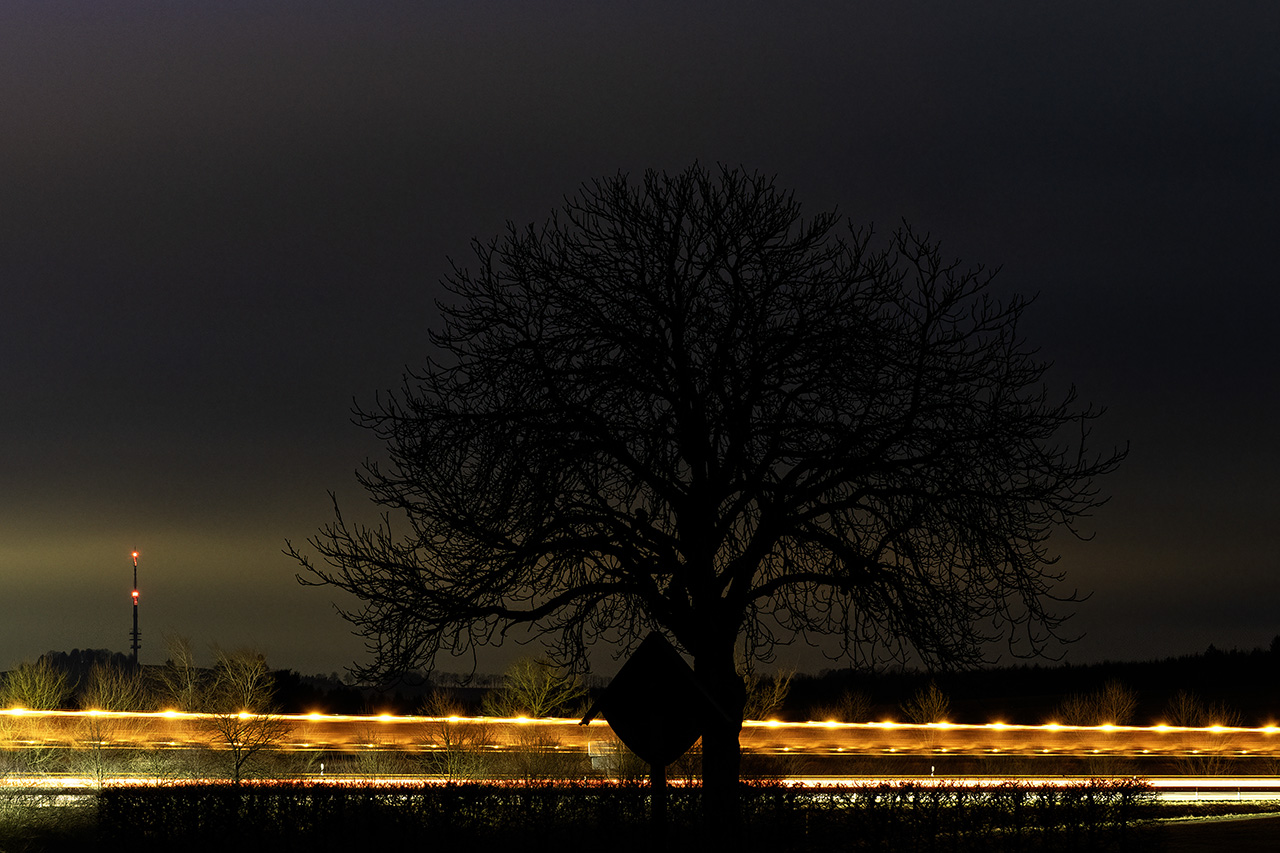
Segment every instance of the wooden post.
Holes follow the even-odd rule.
[[[651,808],[650,812],[651,824],[656,827],[664,827],[667,821],[667,781],[665,769],[665,765],[650,763]]]

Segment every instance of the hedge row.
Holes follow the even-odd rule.
[[[253,849],[287,851],[346,850],[407,843],[436,850],[498,845],[524,851],[601,848],[612,851],[694,849],[708,843],[721,850],[727,841],[745,851],[984,851],[1121,849],[1153,797],[1143,783],[1097,781],[1068,787],[1005,785],[977,788],[948,784],[907,784],[811,789],[774,785],[744,786],[739,829],[701,822],[701,790],[696,787],[670,788],[666,824],[657,828],[649,822],[649,789],[643,786],[610,784],[502,785],[480,784],[346,787],[308,784],[196,785],[104,789],[99,799],[99,828],[103,841],[119,849],[193,851],[251,844]]]

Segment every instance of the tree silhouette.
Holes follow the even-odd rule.
[[[917,690],[909,702],[902,704],[902,712],[911,723],[922,725],[933,723],[946,722],[950,711],[950,699],[937,685],[935,681],[930,680],[927,685]]]
[[[832,211],[805,218],[793,197],[759,174],[694,167],[675,175],[647,173],[638,185],[621,175],[588,183],[545,223],[474,244],[474,265],[455,265],[432,360],[356,417],[388,447],[389,463],[368,462],[358,478],[385,514],[372,528],[337,517],[310,541],[318,560],[289,545],[307,583],[334,585],[357,595],[363,604],[342,614],[365,636],[373,660],[360,673],[375,678],[430,665],[439,652],[468,653],[519,625],[541,634],[556,660],[580,663],[592,642],[628,648],[657,627],[693,659],[696,675],[717,708],[703,723],[703,772],[708,798],[732,802],[739,769],[738,737],[745,695],[734,654],[767,662],[775,645],[811,635],[833,635],[853,659],[915,656],[928,664],[970,664],[983,659],[987,641],[1004,638],[1019,653],[1037,653],[1056,638],[1060,577],[1047,541],[1053,528],[1073,525],[1102,502],[1094,480],[1120,463],[1123,450],[1094,454],[1085,447],[1096,410],[1078,405],[1073,391],[1056,398],[1042,384],[1046,367],[1017,332],[1024,299],[999,300],[990,290],[991,272],[944,260],[938,246],[905,226],[880,244],[869,230],[845,229]]]
[[[166,637],[168,661],[157,673],[157,697],[164,707],[200,714],[201,724],[226,751],[225,755],[234,784],[239,786],[250,763],[261,754],[269,751],[287,736],[292,727],[279,713],[274,676],[262,654],[249,648],[229,651],[213,646],[214,663],[211,669],[197,666],[190,638],[172,633]]]
[[[65,671],[53,665],[47,656],[42,656],[34,662],[24,661],[0,678],[0,706],[7,708],[23,708],[29,710],[50,710],[62,708],[64,703],[73,692],[74,682]]]
[[[503,674],[501,686],[484,697],[481,710],[488,716],[513,718],[517,717],[544,718],[560,715],[580,715],[587,696],[586,686],[576,674],[564,672],[552,662],[525,657],[515,660]]]
[[[274,696],[274,680],[263,656],[250,648],[229,652],[215,648],[215,663],[209,678],[202,691],[201,710],[205,712],[204,725],[226,747],[234,785],[240,786],[248,765],[257,755],[274,747],[288,735],[291,726],[277,713]]]
[[[186,712],[202,711],[207,687],[207,672],[197,665],[191,641],[188,637],[176,634],[167,634],[164,639],[167,652],[167,659],[163,667],[155,671],[156,693],[166,708]]]
[[[100,789],[103,785],[112,765],[119,763],[121,752],[133,758],[132,751],[115,749],[115,743],[132,738],[143,726],[134,715],[123,716],[111,712],[136,712],[153,710],[155,705],[143,672],[130,664],[122,654],[123,664],[107,656],[92,665],[79,697],[80,707],[90,713],[79,721],[82,745],[77,752],[78,764]]]

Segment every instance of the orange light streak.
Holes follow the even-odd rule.
[[[745,751],[759,754],[798,753],[810,755],[935,754],[1181,755],[1200,754],[1280,756],[1280,726],[1180,728],[1163,724],[1147,726],[1093,726],[945,723],[922,725],[892,722],[858,723],[813,722],[791,723],[772,721],[744,723],[740,738]],[[380,746],[391,748],[420,748],[423,730],[432,727],[484,728],[489,739],[500,748],[515,742],[531,729],[555,739],[566,749],[585,749],[588,743],[613,736],[602,720],[582,727],[576,719],[517,719],[375,715],[328,715],[315,713],[280,716],[292,731],[285,744],[307,744],[309,748],[343,749],[366,741],[370,726],[376,726]],[[74,746],[83,742],[80,731],[85,717],[133,721],[118,741],[121,746],[163,742],[193,745],[210,744],[207,724],[211,716],[179,712],[36,711],[14,708],[0,711],[0,748],[33,741],[54,745]]]

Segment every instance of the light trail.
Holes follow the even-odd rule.
[[[1170,801],[1195,800],[1228,800],[1273,801],[1280,800],[1280,776],[1230,776],[1176,776],[1145,778],[1141,780],[1155,790],[1158,798]],[[1097,780],[1095,776],[896,776],[892,777],[870,776],[857,777],[841,776],[802,776],[786,780],[788,784],[819,788],[825,787],[878,786],[883,784],[983,788],[1016,785],[1035,788],[1074,786]]]
[[[739,737],[745,754],[839,758],[860,756],[1181,757],[1208,756],[1280,759],[1280,727],[1070,726],[1062,725],[954,724],[746,722]],[[584,726],[575,719],[510,719],[466,717],[301,714],[272,716],[288,729],[278,744],[282,750],[357,751],[371,749],[426,751],[447,732],[496,750],[517,749],[534,738],[568,752],[586,752],[592,743],[616,741],[606,722],[598,720]],[[217,748],[221,742],[213,727],[216,715],[172,712],[40,711],[0,710],[0,749],[43,747],[179,748],[187,747]]]
[[[784,785],[818,789],[878,788],[887,785],[892,787],[989,788],[1014,785],[1029,789],[1067,788],[1096,783],[1096,777],[1082,776],[1031,777],[1025,776],[972,777],[844,777],[816,776],[781,780]],[[1187,777],[1142,779],[1153,789],[1156,801],[1167,803],[1266,803],[1280,801],[1280,777]],[[101,779],[70,775],[0,777],[0,789],[15,794],[34,794],[46,798],[37,805],[51,805],[71,802],[77,797],[93,796],[101,787],[125,787],[175,784],[173,777],[155,778],[118,776]],[[346,787],[414,788],[423,785],[442,785],[450,782],[445,777],[427,775],[378,777],[354,774],[310,775],[264,780],[271,785],[296,785]],[[226,777],[182,779],[183,784],[228,784]],[[522,785],[521,780],[484,780],[486,784]],[[682,780],[671,780],[669,784],[681,786]]]
[[[982,724],[941,723],[921,725],[890,722],[854,724],[813,722],[805,723],[766,723],[744,724],[741,741],[745,748],[764,753],[801,752],[808,755],[849,753],[874,754],[1051,755],[1083,756],[1098,755],[1189,755],[1197,753],[1280,756],[1280,727],[1270,726],[1253,728],[1216,726],[1193,728],[1162,725],[1144,726],[1070,726],[1051,723],[1037,726],[998,723]]]

